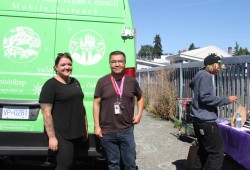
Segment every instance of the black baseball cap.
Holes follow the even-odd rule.
[[[204,69],[207,65],[211,65],[215,63],[221,63],[221,58],[215,54],[211,54],[207,56],[204,60]]]

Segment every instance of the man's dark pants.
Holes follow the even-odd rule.
[[[199,146],[198,154],[199,156],[202,167],[204,167],[207,159],[208,159],[208,169],[211,170],[220,170],[222,167],[224,156],[224,149],[223,140],[217,124],[216,122],[209,122],[203,121],[205,122],[197,122],[193,123],[194,129],[195,134],[198,140]]]
[[[103,134],[103,136],[101,140],[102,146],[104,149],[107,159],[109,170],[120,170],[120,160],[121,158],[124,165],[124,170],[136,170],[136,165],[135,161],[136,157],[135,145],[134,134],[134,127],[132,126],[127,130],[122,132],[110,133]]]

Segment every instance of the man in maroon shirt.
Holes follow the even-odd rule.
[[[121,158],[123,163],[126,170],[136,170],[136,165],[135,160],[136,156],[134,136],[134,124],[138,124],[141,118],[144,105],[144,101],[141,90],[138,83],[135,78],[124,74],[126,61],[126,57],[124,53],[120,51],[115,51],[110,53],[109,60],[111,70],[111,74],[106,75],[100,78],[97,83],[94,96],[94,103],[93,110],[95,133],[101,140],[102,146],[106,154],[109,170],[120,170],[120,160]],[[137,113],[138,114],[134,115],[134,104],[135,96],[137,99]]]

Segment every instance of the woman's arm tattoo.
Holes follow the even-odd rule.
[[[49,103],[42,103],[40,104],[42,113],[43,114],[44,124],[48,137],[55,137],[55,133],[54,126],[53,122],[52,113],[51,113],[53,105]]]

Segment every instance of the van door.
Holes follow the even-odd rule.
[[[94,126],[92,113],[94,90],[98,79],[102,76],[110,72],[109,63],[109,53],[114,50],[129,51],[126,47],[126,42],[121,35],[124,28],[126,28],[125,9],[124,1],[119,0],[105,0],[101,1],[60,1],[58,4],[56,38],[56,44],[55,49],[60,52],[67,51],[71,53],[73,60],[73,76],[77,78],[80,82],[85,95],[84,103],[87,109],[89,126],[89,132],[93,134],[94,130]],[[131,20],[128,21],[128,23],[132,25]],[[134,50],[133,44],[130,49]],[[135,62],[135,57],[133,55],[134,60]]]
[[[1,111],[0,124],[0,155],[9,154],[30,154],[31,150],[26,147],[34,146],[33,150],[40,150],[39,147],[44,147],[43,149],[47,151],[47,139],[44,133],[43,119],[41,114],[33,114],[31,108],[39,109],[38,98],[42,86],[47,79],[52,76],[53,72],[55,33],[56,23],[55,16],[48,10],[52,8],[53,4],[49,3],[39,4],[34,1],[22,0],[24,1],[14,0],[10,1],[0,1],[0,18],[1,22],[0,33],[1,31],[0,38],[2,46],[0,52],[0,107]]]

